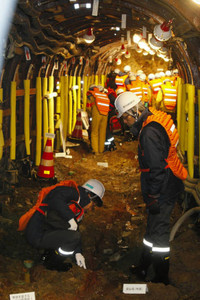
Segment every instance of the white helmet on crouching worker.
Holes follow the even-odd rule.
[[[121,94],[115,99],[115,106],[118,112],[118,113],[117,117],[120,118],[123,114],[124,113],[128,111],[138,104],[140,101],[139,97],[138,97],[131,92],[125,92]],[[128,113],[131,115],[137,120],[138,114],[138,112],[137,112],[134,114]]]
[[[99,181],[95,179],[90,179],[81,186],[87,190],[85,191],[88,191],[90,195],[91,200],[98,206],[101,207],[103,204],[102,198],[103,198],[105,191],[104,185]]]

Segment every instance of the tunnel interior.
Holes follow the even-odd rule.
[[[17,143],[24,142],[24,81],[28,79],[30,103],[30,123],[31,151],[29,150],[32,160],[35,160],[36,138],[36,77],[47,80],[46,90],[59,91],[59,97],[62,92],[59,85],[63,76],[70,78],[67,84],[69,88],[76,85],[80,79],[80,85],[76,93],[81,98],[78,108],[85,110],[85,92],[90,84],[96,81],[105,84],[105,77],[116,68],[123,70],[125,65],[130,65],[132,72],[142,69],[146,74],[154,73],[158,70],[163,71],[177,69],[185,84],[191,84],[195,86],[195,101],[197,105],[198,91],[200,85],[199,76],[199,52],[198,48],[199,42],[199,5],[190,0],[184,1],[139,1],[117,1],[106,0],[94,2],[79,1],[17,1],[5,45],[3,50],[4,56],[4,63],[1,72],[0,86],[2,90],[1,106],[3,110],[3,119],[2,126],[3,130],[2,153],[6,152],[9,156],[11,135],[10,133],[12,82],[16,83],[16,131]],[[158,41],[155,34],[157,28],[164,24],[168,27],[167,38],[161,38],[162,41]],[[133,40],[135,34],[143,37],[148,49],[141,48]],[[198,151],[198,130],[195,130],[195,156],[199,156]],[[159,48],[151,48],[149,43],[152,38],[159,44]],[[62,114],[56,104],[56,99],[53,104],[55,113]],[[84,36],[94,39],[89,43],[85,41]],[[65,137],[70,136],[71,132],[64,132]],[[53,81],[50,88],[49,83],[50,76]],[[42,96],[44,96],[44,86],[42,82]],[[53,120],[52,125],[50,131],[54,130]],[[195,107],[196,115],[199,109]]]
[[[116,69],[123,70],[125,66],[130,66],[132,73],[142,70],[146,75],[163,71],[178,69],[181,80],[180,97],[177,108],[176,122],[179,134],[179,154],[183,163],[188,169],[190,180],[185,184],[186,195],[181,195],[171,219],[172,225],[177,224],[173,231],[172,274],[172,285],[168,286],[149,284],[149,293],[143,299],[179,299],[190,300],[199,298],[199,216],[198,211],[200,203],[198,178],[200,173],[199,158],[200,53],[200,5],[191,0],[98,0],[17,0],[15,4],[6,39],[3,46],[3,61],[0,76],[0,203],[1,216],[0,245],[1,250],[0,261],[5,271],[0,274],[0,299],[4,299],[13,293],[20,293],[35,290],[37,300],[61,300],[102,299],[111,300],[128,298],[122,292],[122,284],[132,282],[136,279],[129,274],[129,266],[139,260],[140,244],[144,231],[146,214],[140,189],[137,150],[137,144],[117,134],[115,138],[117,150],[105,152],[103,156],[96,157],[91,154],[88,137],[79,139],[73,138],[73,133],[78,117],[78,113],[86,111],[87,99],[86,94],[91,84],[105,86],[107,76]],[[34,249],[26,242],[22,233],[17,231],[19,217],[34,205],[39,189],[67,178],[83,183],[89,176],[99,178],[106,186],[105,204],[103,208],[85,216],[80,229],[85,238],[83,242],[88,269],[85,271],[75,266],[67,274],[45,271],[39,263],[41,252]],[[46,133],[56,137],[52,141],[56,179],[42,181],[38,180],[37,173],[47,141]],[[191,207],[191,216],[180,229],[176,221]],[[33,260],[35,265],[29,271],[24,265],[24,260]],[[146,49],[133,39],[138,35],[145,43]],[[65,151],[68,157],[55,156]],[[136,295],[134,299],[142,299]]]

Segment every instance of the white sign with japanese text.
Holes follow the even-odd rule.
[[[146,292],[148,292],[147,284],[123,284],[123,293],[128,294],[146,294]]]
[[[22,293],[14,294],[10,294],[10,300],[36,300],[35,296],[35,292],[30,292],[26,293]]]

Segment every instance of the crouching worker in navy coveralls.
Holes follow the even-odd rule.
[[[170,115],[152,108],[146,109],[138,97],[131,92],[124,92],[115,99],[115,106],[123,120],[129,127],[134,136],[139,135],[138,155],[141,172],[141,188],[144,200],[147,210],[147,223],[146,232],[143,241],[143,250],[140,263],[134,273],[145,281],[160,282],[167,284],[169,283],[168,274],[169,269],[170,249],[169,236],[170,238],[170,217],[179,193],[183,191],[184,186],[182,180],[187,179],[187,171],[183,166],[178,157],[176,147],[178,143],[178,133],[173,122]]]
[[[69,263],[65,263],[64,260],[69,257],[71,258],[75,258],[77,265],[86,269],[85,257],[82,255],[81,242],[81,236],[78,228],[78,224],[82,219],[85,211],[90,210],[95,205],[99,207],[103,205],[102,199],[104,195],[105,189],[102,183],[95,179],[90,179],[80,187],[77,183],[71,180],[62,181],[56,185],[44,188],[40,191],[36,205],[20,218],[18,230],[23,231],[24,229],[26,238],[31,245],[36,248],[45,250],[42,260],[43,264],[47,269],[61,271],[68,271],[73,266]]]

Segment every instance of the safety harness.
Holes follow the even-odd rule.
[[[45,212],[39,207],[46,207],[49,205],[46,203],[42,203],[42,202],[49,192],[57,187],[61,186],[65,186],[72,187],[76,189],[79,195],[79,197],[78,201],[71,200],[72,203],[68,205],[70,206],[69,207],[75,215],[76,220],[79,222],[83,216],[84,212],[83,208],[78,204],[80,198],[80,194],[78,188],[78,186],[75,181],[71,180],[65,180],[55,185],[48,187],[42,189],[39,193],[36,203],[30,210],[20,217],[18,231],[24,231],[30,219],[35,212],[35,211],[39,211],[41,214],[45,215]]]
[[[179,140],[178,132],[171,118],[171,115],[165,113],[161,111],[158,111],[152,107],[148,109],[152,112],[152,115],[148,116],[146,120],[143,123],[142,129],[150,123],[152,122],[156,122],[160,124],[165,130],[169,138],[170,144],[168,155],[168,157],[164,160],[168,163],[167,164],[165,168],[170,168],[174,175],[184,181],[187,177],[187,171],[182,164],[177,154],[177,147]],[[150,172],[150,169],[141,169],[141,172]]]

